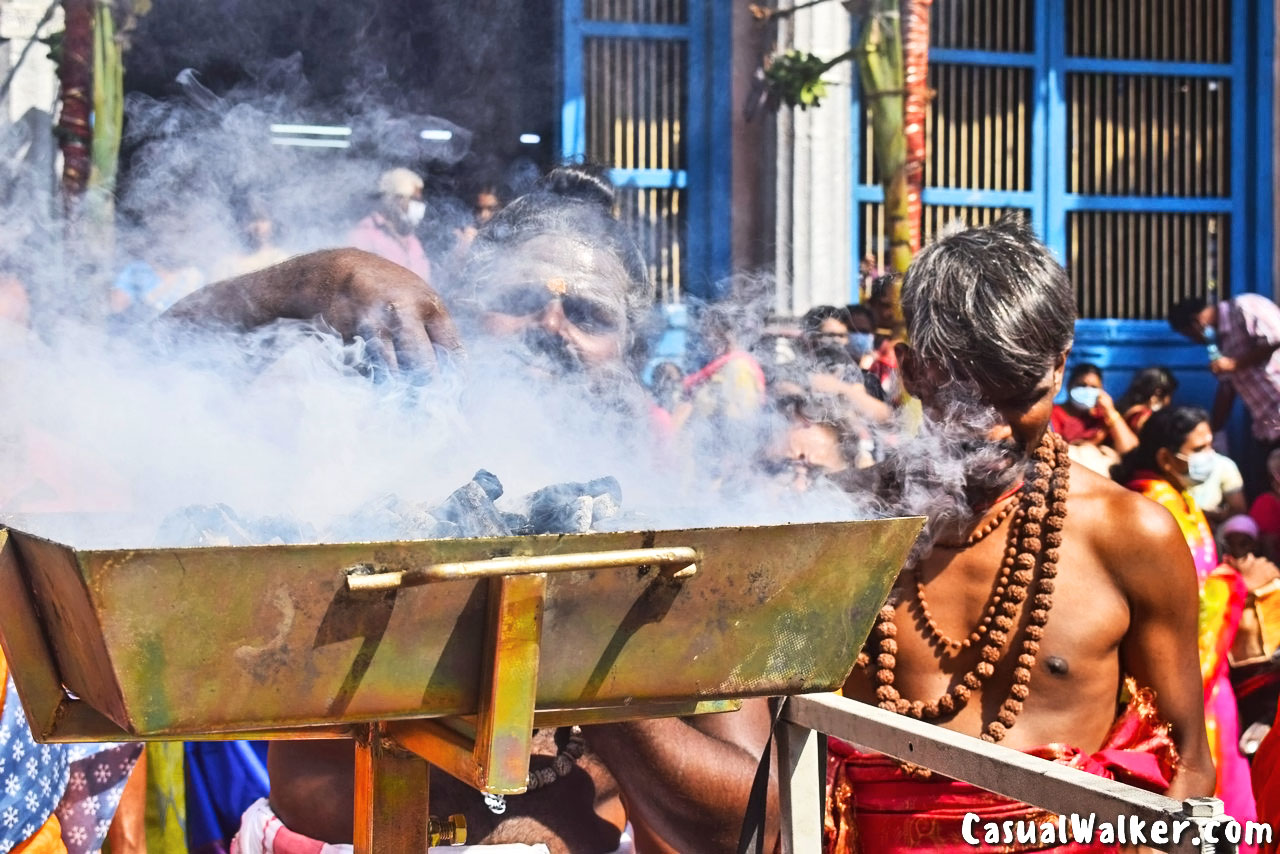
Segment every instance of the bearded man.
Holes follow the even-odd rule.
[[[573,759],[566,773],[556,772],[554,783],[492,805],[476,790],[434,769],[429,783],[432,814],[464,814],[471,842],[533,844],[518,850],[582,854],[634,851],[628,823],[642,851],[724,851],[736,845],[758,760],[768,740],[770,717],[764,700],[746,700],[738,712],[685,719],[664,719],[589,726],[560,744],[551,730],[535,734],[531,772],[560,766],[563,755]],[[612,214],[612,189],[592,174],[571,167],[553,171],[540,189],[517,200],[493,217],[477,234],[455,307],[471,321],[470,330],[520,359],[531,382],[578,382],[583,390],[621,408],[645,399],[625,363],[653,294],[643,259]],[[361,337],[384,367],[397,371],[431,371],[441,353],[460,350],[459,336],[440,298],[418,277],[402,267],[356,250],[331,250],[296,258],[257,274],[214,284],[173,308],[168,317],[205,326],[215,322],[246,330],[283,318],[309,320],[317,317],[345,338]],[[270,797],[246,811],[237,845],[241,854],[348,853],[353,836],[354,744],[346,740],[272,741],[269,757]],[[766,839],[777,833],[776,787],[771,787]],[[642,429],[643,416],[630,423]]]
[[[916,258],[906,275],[901,295],[911,343],[898,348],[904,384],[924,404],[927,430],[949,435],[968,461],[953,487],[958,506],[931,514],[931,545],[903,571],[845,688],[846,696],[1097,773],[1183,797],[1212,793],[1214,778],[1205,732],[1196,643],[1197,585],[1191,556],[1174,520],[1164,509],[1067,460],[1065,443],[1047,428],[1073,338],[1075,295],[1065,272],[1022,222],[1006,219],[991,226],[950,232]],[[969,846],[960,832],[966,811],[999,820],[1042,817],[1042,812],[955,781],[927,775],[832,739],[829,763],[828,850],[874,852],[998,850]],[[902,490],[912,489],[912,460],[904,459],[895,473]]]

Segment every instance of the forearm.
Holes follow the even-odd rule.
[[[260,272],[212,283],[181,300],[162,315],[162,319],[182,321],[202,326],[225,326],[241,330],[254,329],[289,316],[282,301],[276,298],[272,286],[277,278],[275,267]]]
[[[1215,793],[1216,776],[1206,741],[1201,751],[1191,759],[1183,753],[1184,745],[1179,744],[1180,755],[1178,768],[1167,792],[1168,797],[1180,800],[1192,797],[1208,797]]]
[[[146,756],[144,751],[139,757],[125,784],[119,803],[108,832],[107,839],[113,854],[147,854],[145,820],[146,796]]]
[[[1106,416],[1108,432],[1114,449],[1121,455],[1127,454],[1138,446],[1138,438],[1117,410],[1112,409]]]
[[[661,719],[595,726],[587,730],[588,744],[602,757],[622,789],[631,820],[644,825],[678,851],[732,851],[737,843],[758,761],[742,747],[701,732],[682,719]],[[778,826],[777,786],[770,782],[766,818],[766,840],[772,840]]]
[[[1220,380],[1214,401],[1211,419],[1211,428],[1215,433],[1220,431],[1227,423],[1235,397],[1234,387],[1227,380]]]

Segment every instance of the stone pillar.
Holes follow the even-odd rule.
[[[49,59],[47,46],[33,40],[58,31],[63,25],[61,5],[47,0],[0,0],[0,37],[7,40],[0,44],[0,81],[10,80],[0,108],[0,169],[9,181],[9,192],[28,193],[27,201],[47,204],[56,187],[58,175],[58,150],[52,131],[58,96],[58,83],[55,64]],[[0,187],[1,202],[16,200]],[[52,6],[54,12],[37,32],[37,28]]]
[[[778,116],[776,236],[777,254],[777,314],[796,317],[817,304],[843,305],[850,302],[851,284],[855,270],[852,257],[851,210],[853,171],[851,139],[852,127],[851,82],[855,69],[846,61],[824,74],[828,92],[820,107],[806,110],[782,108]],[[779,51],[795,49],[830,59],[848,50],[851,41],[850,16],[841,3],[826,3],[798,12],[779,26]]]

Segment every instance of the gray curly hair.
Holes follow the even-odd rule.
[[[904,276],[901,300],[911,346],[919,358],[948,372],[953,377],[987,391],[1023,392],[1035,386],[1073,342],[1076,311],[1074,290],[1065,271],[1020,215],[1008,215],[986,227],[970,228],[961,223],[947,227],[937,241],[918,254]]]

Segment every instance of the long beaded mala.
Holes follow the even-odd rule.
[[[535,770],[531,769],[528,776],[526,794],[551,785],[569,774],[586,751],[586,744],[580,726],[558,728],[555,733],[555,741],[558,752],[551,764]],[[504,814],[507,808],[505,795],[484,793],[485,804],[495,816]]]
[[[977,664],[954,683],[948,692],[931,702],[905,700],[894,686],[897,651],[895,613],[897,601],[893,598],[879,611],[869,644],[878,643],[874,676],[879,707],[930,721],[962,710],[993,672],[1011,638],[1023,602],[1030,596],[1030,611],[1010,690],[996,717],[985,726],[982,739],[998,743],[1016,721],[1029,694],[1029,686],[1052,603],[1063,525],[1066,517],[1070,467],[1066,441],[1049,432],[1034,453],[1033,479],[1021,490],[1021,500],[1009,536],[1009,545],[991,597],[979,625],[963,640],[957,641],[942,634],[924,599],[924,589],[916,571],[915,599],[925,623],[925,637],[954,655],[981,642]],[[862,651],[857,663],[864,668],[871,666],[870,652]]]

